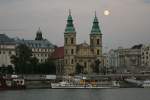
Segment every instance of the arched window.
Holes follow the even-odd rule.
[[[84,63],[84,67],[87,67],[87,63],[85,61]]]
[[[75,43],[74,42],[74,39],[72,37],[71,39],[71,44]]]
[[[98,51],[97,49],[97,55],[101,54],[100,53],[99,49]]]
[[[65,44],[67,44],[68,40],[68,38],[65,38]]]
[[[66,49],[65,51],[66,55],[68,52]]]
[[[100,39],[97,39],[97,45],[101,44],[100,43]]]
[[[71,61],[71,64],[75,63],[74,62],[73,58]]]
[[[71,54],[74,54],[74,50],[72,48],[71,50]]]
[[[91,45],[93,45],[93,39],[91,39]]]

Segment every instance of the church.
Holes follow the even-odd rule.
[[[64,74],[66,75],[75,74],[77,71],[77,67],[82,67],[81,70],[82,73],[89,74],[94,72],[93,67],[96,62],[100,62],[99,63],[98,67],[100,67],[101,64],[102,66],[102,34],[99,26],[99,22],[97,17],[95,13],[93,24],[91,31],[91,33],[89,35],[90,42],[89,44],[85,42],[80,44],[77,44],[76,38],[76,31],[73,23],[73,19],[70,11],[68,16],[67,23],[64,34]],[[100,68],[96,69],[99,70],[99,69]]]

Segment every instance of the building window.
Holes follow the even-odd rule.
[[[11,55],[11,51],[9,51],[9,55]]]
[[[1,50],[0,53],[1,55]]]
[[[68,40],[68,38],[65,38],[65,44],[67,44]]]
[[[71,54],[74,54],[74,50],[72,48],[71,50]]]
[[[99,55],[99,50],[97,50],[97,55]]]
[[[37,43],[36,46],[35,44],[36,48],[38,47]]]
[[[91,45],[93,45],[93,39],[91,39]]]
[[[71,39],[71,44],[75,43],[74,42],[74,39],[72,37]]]
[[[100,40],[98,38],[97,40],[97,45],[101,44],[100,43]]]
[[[41,47],[41,44],[39,44],[39,47]]]
[[[71,61],[71,64],[75,63],[74,62],[73,58]]]
[[[87,67],[87,63],[85,61],[84,63],[84,67]]]
[[[47,54],[45,54],[45,57],[47,57]]]
[[[144,64],[144,61],[141,63]]]
[[[65,50],[66,55],[67,54],[67,50]]]

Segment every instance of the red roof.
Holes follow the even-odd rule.
[[[50,58],[53,59],[63,59],[64,57],[64,47],[59,47],[57,48],[56,48],[54,52],[52,54]]]

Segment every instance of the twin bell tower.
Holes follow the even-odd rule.
[[[76,37],[76,33],[77,35],[73,22],[73,20],[70,9],[69,11],[69,15],[68,16],[67,23],[64,34],[64,74],[66,75],[70,75],[75,74],[77,70],[76,68],[80,63],[80,68],[81,66],[84,68],[81,68],[82,72],[83,73],[93,73],[92,68],[96,60],[100,62],[101,64],[102,60],[102,34],[99,26],[99,22],[95,12],[95,14],[93,24],[91,31],[89,35],[90,40],[90,44],[88,45],[87,43],[77,44]]]

